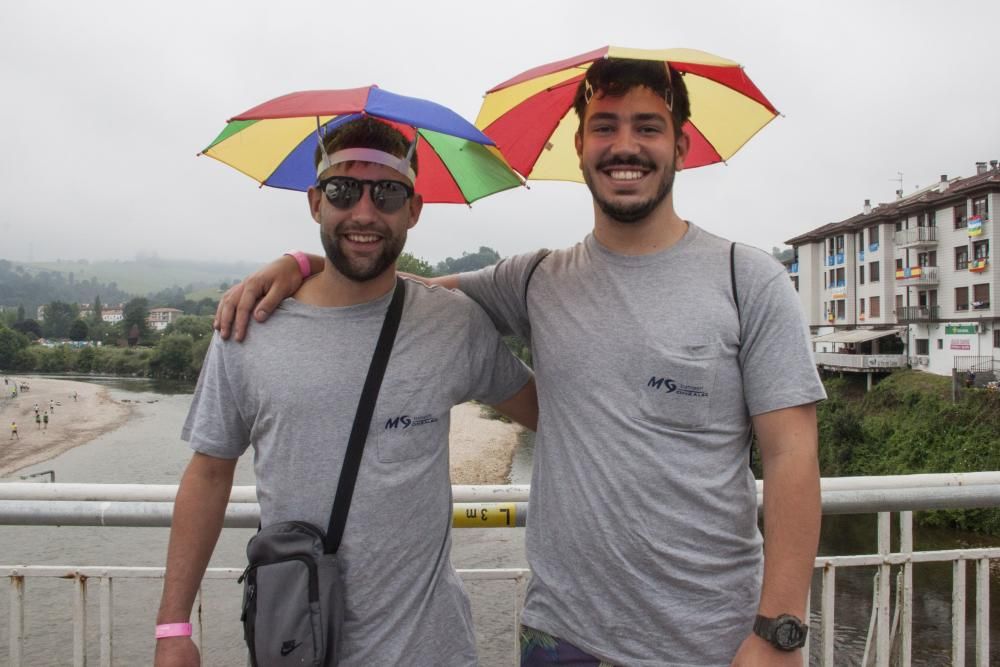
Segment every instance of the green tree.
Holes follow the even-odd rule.
[[[163,337],[158,343],[153,357],[150,362],[150,370],[154,376],[175,379],[186,379],[192,375],[192,351],[194,344],[194,340],[190,334],[172,334]]]
[[[17,321],[11,328],[30,337],[33,336],[35,340],[42,337],[42,327],[36,320],[30,319]]]
[[[103,309],[103,305],[101,301],[99,293],[94,299],[92,312],[89,324],[93,327],[101,325],[103,321],[102,313]]]
[[[207,337],[210,338],[213,332],[212,323],[214,318],[210,316],[182,316],[167,326],[164,332],[164,336],[168,336],[177,333],[190,335],[195,342]]]
[[[140,344],[148,343],[150,337],[150,333],[147,321],[148,313],[148,301],[144,298],[138,297],[131,300],[126,303],[123,310],[123,319],[120,324],[123,337],[129,338],[133,326],[137,328],[138,340]]]
[[[475,253],[463,253],[460,258],[453,258],[449,257],[445,260],[439,263],[436,268],[439,275],[445,275],[477,270],[496,263],[502,258],[497,251],[488,247],[483,246]]]
[[[425,277],[433,277],[436,273],[430,263],[407,252],[403,252],[397,260],[396,266],[398,271],[409,273]]]
[[[16,359],[19,352],[28,346],[29,342],[27,338],[22,334],[6,327],[0,327],[0,369],[9,370],[17,370]]]
[[[23,321],[25,318],[25,309],[22,303],[18,305],[17,312],[17,321]]]
[[[69,338],[74,341],[83,341],[88,339],[89,328],[86,322],[82,319],[77,319],[72,322],[69,331]]]
[[[76,371],[84,373],[94,372],[97,361],[97,352],[95,348],[90,345],[79,350],[76,361]]]
[[[65,338],[68,336],[70,327],[72,323],[77,317],[78,313],[78,309],[76,305],[60,301],[51,301],[44,309],[43,331],[46,337],[51,338]]]

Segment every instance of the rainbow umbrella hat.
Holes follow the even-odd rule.
[[[319,143],[318,133],[326,133],[351,120],[368,116],[384,121],[399,130],[412,142],[419,135],[416,151],[419,169],[415,187],[427,203],[470,203],[486,196],[521,185],[523,181],[510,167],[491,139],[450,109],[430,101],[395,94],[374,86],[364,88],[297,92],[270,100],[230,119],[221,133],[200,153],[218,160],[251,177],[262,186],[304,191],[316,183],[313,154]]]
[[[476,123],[496,144],[513,168],[526,177],[535,180],[563,180],[584,182],[573,142],[578,123],[572,104],[577,88],[592,63],[601,58],[616,58],[661,61],[683,74],[691,103],[691,117],[683,128],[690,138],[691,147],[685,162],[685,169],[726,161],[761,129],[777,116],[778,112],[745,73],[738,63],[705,52],[689,49],[644,50],[607,46],[588,53],[534,68],[496,86],[487,92]]]

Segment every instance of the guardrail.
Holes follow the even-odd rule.
[[[913,550],[912,511],[928,509],[1000,507],[1000,472],[878,477],[829,478],[821,481],[823,514],[878,513],[878,546],[876,554],[816,558],[815,567],[822,572],[820,588],[820,665],[834,667],[836,571],[850,567],[878,567],[873,594],[873,609],[864,665],[871,654],[877,667],[888,667],[895,645],[901,665],[909,665],[912,648],[913,568],[914,563],[952,562],[952,665],[965,665],[966,588],[965,579],[966,563],[976,563],[975,649],[978,666],[989,661],[990,561],[1000,560],[1000,548],[917,551]],[[176,486],[0,483],[0,523],[23,525],[98,525],[157,526],[169,524],[169,511]],[[113,592],[115,580],[162,579],[163,567],[0,566],[0,576],[10,579],[9,664],[16,667],[23,665],[25,581],[31,578],[56,577],[73,580],[74,665],[85,666],[87,653],[86,618],[88,586],[98,583],[100,599],[100,660],[103,667],[114,665]],[[529,486],[453,486],[457,514],[473,507],[499,515],[502,507],[514,505],[521,522],[526,515]],[[524,584],[530,573],[523,568],[459,570],[464,581],[485,580],[510,581],[513,591],[514,631],[510,664],[519,664],[517,623]],[[255,527],[257,511],[253,487],[235,487],[226,519],[226,526]],[[205,579],[237,579],[243,568],[209,568]],[[891,551],[891,515],[899,511],[900,538],[898,551]],[[204,631],[198,594],[195,639],[200,644]],[[897,593],[890,596],[893,568],[898,570]],[[758,504],[762,503],[762,485],[758,482]],[[808,665],[808,645],[802,655]],[[94,504],[105,508],[95,514]],[[501,526],[502,521],[484,525]]]
[[[847,368],[862,370],[867,369],[882,369],[903,368],[907,366],[907,355],[868,355],[822,352],[815,352],[814,356],[816,364],[830,367]]]

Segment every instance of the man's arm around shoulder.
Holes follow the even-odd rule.
[[[772,618],[785,614],[795,615],[805,623],[809,620],[806,606],[818,543],[821,518],[821,502],[817,451],[818,441],[815,403],[803,405],[776,410],[755,416],[753,422],[761,454],[764,482],[764,575],[758,614]],[[755,667],[759,666],[798,667],[802,665],[801,649],[787,652],[780,651],[752,633],[742,644],[733,662],[733,667]]]
[[[534,376],[532,377],[521,389],[508,399],[492,406],[493,408],[532,431],[537,431],[538,411],[538,402]]]
[[[231,490],[237,459],[222,459],[195,452],[184,473],[175,501],[168,551],[164,584],[157,624],[188,622],[197,591],[221,530]],[[201,665],[198,651],[190,637],[171,637],[156,641],[155,667],[185,667]]]

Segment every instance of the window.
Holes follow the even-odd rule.
[[[844,319],[846,314],[845,300],[841,299],[836,301],[836,315],[837,319]]]
[[[943,348],[943,339],[938,338],[940,339],[936,339],[936,345],[938,350],[942,350]]]
[[[967,212],[965,204],[962,204],[954,207],[954,229],[967,228]]]
[[[993,348],[1000,348],[1000,328],[995,328],[993,338]]]
[[[836,283],[838,287],[843,287],[846,285],[845,276],[845,268],[840,268],[836,270]]]
[[[869,264],[869,282],[878,282],[880,279],[880,262],[876,261]]]
[[[836,246],[836,253],[843,253],[845,246],[845,239],[844,235],[840,235],[835,238]]]
[[[868,234],[869,244],[878,244],[877,231],[877,227],[868,227]]]
[[[922,267],[924,266],[928,266],[932,267],[937,266],[936,251],[930,251],[926,252],[922,252],[917,254],[918,265]]]
[[[859,313],[863,315],[864,313],[865,315],[865,298],[860,298],[859,301]]]
[[[895,297],[895,301],[896,313],[899,313],[904,307],[904,298],[902,294],[897,294]]]
[[[988,259],[989,255],[989,239],[977,241],[973,242],[973,255],[974,259],[979,260]]]
[[[880,297],[870,297],[869,304],[869,314],[872,318],[880,317]]]
[[[903,230],[904,228],[904,223],[901,221],[897,221],[895,224],[895,231],[898,232]]]
[[[921,355],[925,356],[929,354],[929,339],[921,339],[917,338],[919,339],[915,339],[915,350],[917,355]]]
[[[973,200],[972,205],[972,216],[981,216],[983,220],[988,220],[988,200],[986,196]]]
[[[895,269],[898,271],[903,269],[904,268],[903,263],[903,259],[898,257],[895,261]]]
[[[927,212],[926,216],[927,222],[927,227],[936,227],[936,210],[932,210]]]
[[[961,287],[955,288],[955,311],[965,311],[969,310],[968,287]]]
[[[988,309],[990,306],[990,287],[989,283],[979,284],[973,285],[973,298],[972,307],[977,310]]]
[[[955,248],[955,270],[966,270],[968,266],[968,245],[964,245]]]
[[[859,284],[863,285],[864,283],[865,285],[865,266],[860,264],[859,269]]]
[[[794,288],[797,292],[799,289],[799,277],[797,276],[791,276],[791,278],[793,285]]]

